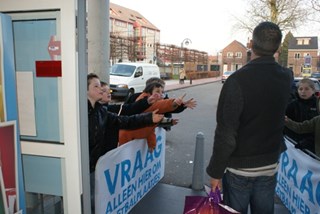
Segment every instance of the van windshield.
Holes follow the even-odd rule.
[[[112,66],[111,69],[110,75],[121,76],[125,76],[127,77],[132,76],[132,75],[136,68],[136,66],[128,65],[116,64]]]

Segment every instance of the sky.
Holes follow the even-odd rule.
[[[109,0],[113,3],[137,11],[160,30],[160,43],[165,44],[171,44],[180,46],[184,39],[190,39],[192,43],[187,46],[183,45],[190,49],[194,49],[207,52],[211,55],[215,55],[234,40],[240,41],[245,46],[249,38],[251,40],[251,34],[238,30],[234,27],[236,23],[236,19],[233,17],[243,17],[246,9],[246,0],[225,0],[221,1],[213,0],[198,0],[194,1],[180,0]],[[301,34],[301,30],[294,33],[294,36],[298,36]],[[318,36],[313,34],[308,36]]]

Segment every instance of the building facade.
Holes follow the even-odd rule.
[[[121,61],[139,61],[151,63],[155,63],[156,53],[156,44],[160,42],[160,30],[150,22],[138,12],[118,5],[110,2],[110,18],[109,22],[110,38],[110,58],[112,64]]]
[[[294,73],[295,76],[303,76],[304,73],[311,73],[317,71],[318,61],[318,38],[316,37],[294,37],[290,40],[288,48],[288,68],[292,69]]]
[[[237,70],[247,63],[248,59],[248,53],[249,49],[241,43],[235,40],[232,42],[223,49],[221,53],[222,72],[227,71],[233,71]]]

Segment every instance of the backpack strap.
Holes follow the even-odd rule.
[[[318,97],[316,101],[316,105],[318,114],[320,115],[320,97]]]

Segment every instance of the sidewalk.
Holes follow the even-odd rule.
[[[134,208],[130,212],[130,214],[140,214],[144,213],[161,214],[183,214],[185,196],[194,195],[205,195],[205,191],[198,191],[188,188],[171,185],[159,182]],[[189,80],[185,80],[185,84],[179,84],[179,80],[165,80],[166,83],[165,90],[170,91],[190,87],[202,84],[206,84],[222,80],[219,76],[214,78],[209,78],[193,80],[191,85]],[[275,214],[289,214],[287,209],[276,196],[275,201]]]
[[[196,191],[188,188],[170,185],[162,183],[158,183],[130,212],[130,214],[145,214],[143,213],[150,214],[148,213],[157,214],[182,214],[184,208],[185,196],[196,195],[201,195],[201,196],[205,195],[205,191]],[[276,200],[275,203],[275,209],[274,214],[289,214],[289,212],[285,206],[280,202]],[[250,214],[250,212],[247,213]]]
[[[222,80],[221,79],[221,77],[212,77],[214,78],[210,78],[196,79],[191,81],[191,83],[188,79],[184,81],[184,84],[179,84],[179,80],[165,80],[166,84],[165,89],[166,91],[170,91],[180,89],[194,86],[202,84],[206,84],[218,81]]]

